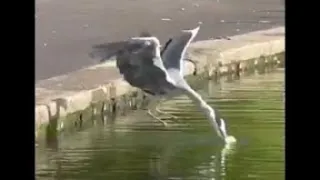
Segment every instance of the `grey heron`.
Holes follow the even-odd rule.
[[[93,46],[93,50],[89,55],[94,58],[98,57],[103,61],[107,60],[116,55],[116,64],[120,72],[129,84],[142,90],[148,94],[153,96],[152,100],[149,105],[148,114],[157,120],[162,122],[166,127],[167,123],[154,115],[152,111],[156,110],[157,104],[163,99],[167,99],[177,95],[184,94],[188,96],[204,113],[218,135],[224,142],[235,141],[233,137],[227,135],[225,123],[223,119],[217,116],[216,111],[204,101],[200,95],[196,91],[191,88],[184,78],[183,73],[183,61],[188,47],[198,33],[200,26],[190,30],[182,30],[181,34],[170,39],[166,44],[162,52],[160,42],[156,37],[146,33],[139,37],[133,37],[125,41],[108,43],[106,44]]]

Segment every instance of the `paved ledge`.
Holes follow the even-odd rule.
[[[115,66],[115,60],[105,63],[83,69],[64,75],[55,77],[45,80],[39,81],[36,85],[36,100],[35,115],[36,137],[41,126],[50,124],[51,122],[55,122],[55,130],[60,127],[58,120],[70,114],[86,110],[94,104],[103,101],[114,101],[123,95],[137,91],[123,80]],[[248,33],[231,37],[231,40],[213,40],[199,41],[192,44],[187,53],[188,57],[198,62],[197,67],[199,76],[210,77],[218,75],[214,72],[225,73],[236,71],[237,67],[236,63],[238,63],[240,69],[247,69],[251,63],[243,63],[247,60],[253,60],[254,67],[260,63],[258,61],[262,59],[262,64],[268,63],[268,57],[285,51],[284,41],[285,37],[285,31],[284,26],[272,29]],[[193,64],[185,61],[185,75],[190,75],[193,71]],[[278,61],[275,57],[272,61]]]

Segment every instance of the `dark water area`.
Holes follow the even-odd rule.
[[[227,125],[228,132],[236,138],[238,142],[234,147],[227,149],[218,145],[209,123],[203,115],[191,102],[186,96],[180,96],[161,105],[161,110],[171,113],[179,117],[178,122],[169,122],[169,127],[154,126],[153,123],[139,123],[124,125],[118,124],[92,127],[64,137],[60,137],[56,148],[46,148],[39,145],[36,150],[36,179],[54,179],[69,180],[73,179],[100,180],[117,180],[126,179],[130,180],[161,179],[227,180],[246,180],[250,179],[279,180],[284,179],[284,172],[285,168],[284,157],[284,71],[280,69],[272,73],[260,75],[252,75],[230,83],[222,82],[218,85],[210,81],[204,82],[198,91],[211,106],[218,108]],[[138,112],[124,118],[128,119],[139,118],[144,122],[153,121],[143,112]]]

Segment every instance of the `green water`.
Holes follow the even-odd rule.
[[[211,82],[200,83],[198,91],[209,104],[219,109],[227,124],[228,132],[237,138],[237,145],[231,149],[227,150],[216,143],[216,139],[208,122],[186,97],[182,96],[162,104],[161,109],[180,117],[177,123],[171,122],[171,126],[166,128],[158,125],[152,125],[152,120],[142,112],[134,113],[128,117],[123,117],[115,120],[119,122],[126,121],[141,120],[141,123],[127,124],[120,123],[113,125],[96,126],[65,137],[60,137],[56,147],[46,148],[40,145],[36,150],[36,173],[37,179],[56,179],[119,180],[123,179],[134,180],[178,179],[211,180],[227,179],[232,180],[257,179],[280,180],[284,179],[284,79],[284,74],[282,70],[268,74],[245,77],[238,81],[230,83],[222,82],[219,86]]]

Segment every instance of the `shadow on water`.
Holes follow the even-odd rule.
[[[203,83],[198,91],[211,106],[217,107],[227,123],[229,132],[238,139],[237,145],[229,150],[219,146],[207,121],[203,116],[186,97],[182,96],[176,98],[161,105],[161,109],[180,117],[179,122],[167,128],[145,123],[135,123],[130,125],[116,124],[93,127],[66,137],[60,137],[56,148],[44,148],[40,146],[36,149],[36,173],[37,179],[131,179],[217,179],[241,180],[246,179],[264,179],[277,180],[284,179],[284,107],[283,103],[284,81],[284,72],[280,70],[272,73],[249,76],[231,83],[222,81],[217,84],[212,81]],[[145,122],[151,121],[142,111],[125,117],[120,118]]]

